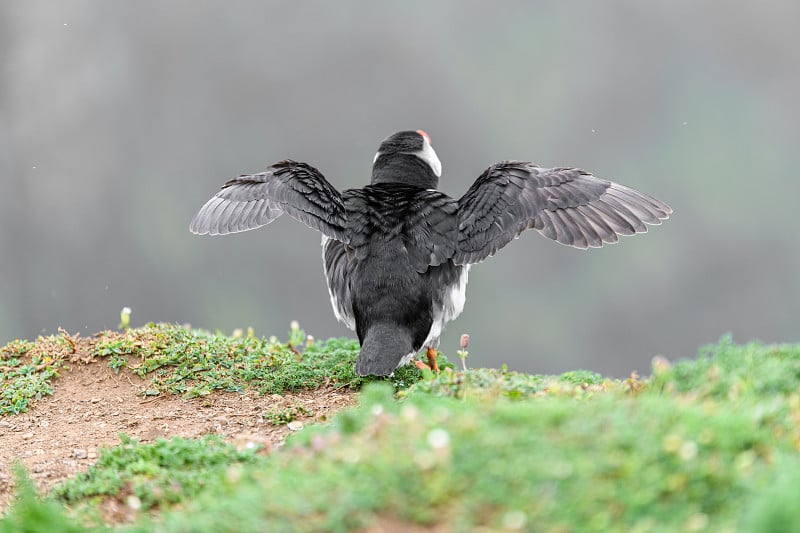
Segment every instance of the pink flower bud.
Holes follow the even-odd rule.
[[[469,334],[465,334],[467,333],[461,335],[460,340],[460,344],[461,348],[465,350],[468,347],[470,340]]]

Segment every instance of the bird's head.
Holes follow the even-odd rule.
[[[436,189],[442,170],[441,163],[432,147],[429,135],[420,129],[415,131],[403,131],[393,134],[382,142],[374,158],[371,184],[386,183],[399,183],[416,186],[427,189]]]

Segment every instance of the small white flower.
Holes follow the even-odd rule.
[[[450,445],[450,440],[449,433],[445,430],[440,428],[436,428],[428,432],[427,439],[430,446],[435,449],[441,449],[446,447]]]
[[[684,461],[688,461],[693,459],[697,457],[698,451],[698,446],[693,440],[689,440],[682,443],[679,450],[679,455]]]
[[[503,527],[509,530],[520,530],[524,529],[527,523],[527,516],[523,511],[517,510],[509,511],[504,514],[502,519]]]

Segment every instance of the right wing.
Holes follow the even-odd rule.
[[[650,196],[620,184],[598,178],[588,172],[574,168],[542,168],[528,162],[506,161],[490,166],[458,201],[458,247],[453,259],[456,264],[467,264],[480,262],[495,253],[526,229],[533,228],[543,235],[560,243],[583,249],[618,242],[618,236],[647,232],[646,224],[658,225],[673,211],[668,205]]]

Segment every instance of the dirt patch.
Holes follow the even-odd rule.
[[[221,435],[238,446],[245,446],[249,443],[262,444],[268,452],[282,445],[287,434],[292,431],[286,423],[276,427],[264,418],[271,411],[301,406],[300,413],[311,413],[298,419],[303,425],[326,419],[335,412],[356,402],[354,391],[327,387],[316,390],[282,395],[259,396],[257,392],[237,393],[215,393],[204,397],[188,400],[170,395],[142,397],[148,382],[124,370],[117,374],[102,360],[86,360],[79,362],[74,359],[69,370],[60,370],[61,377],[54,381],[55,394],[34,402],[26,413],[0,417],[0,515],[6,509],[13,495],[13,476],[10,467],[16,459],[22,461],[40,490],[46,490],[78,472],[85,470],[96,461],[99,447],[120,444],[119,433],[125,433],[144,442],[175,436],[193,438],[212,433]],[[294,423],[290,426],[296,430],[301,424]]]
[[[369,527],[361,531],[361,533],[394,533],[398,532],[413,533],[448,533],[452,531],[452,527],[445,523],[441,523],[429,525],[422,525],[408,522],[389,516],[382,515]]]

